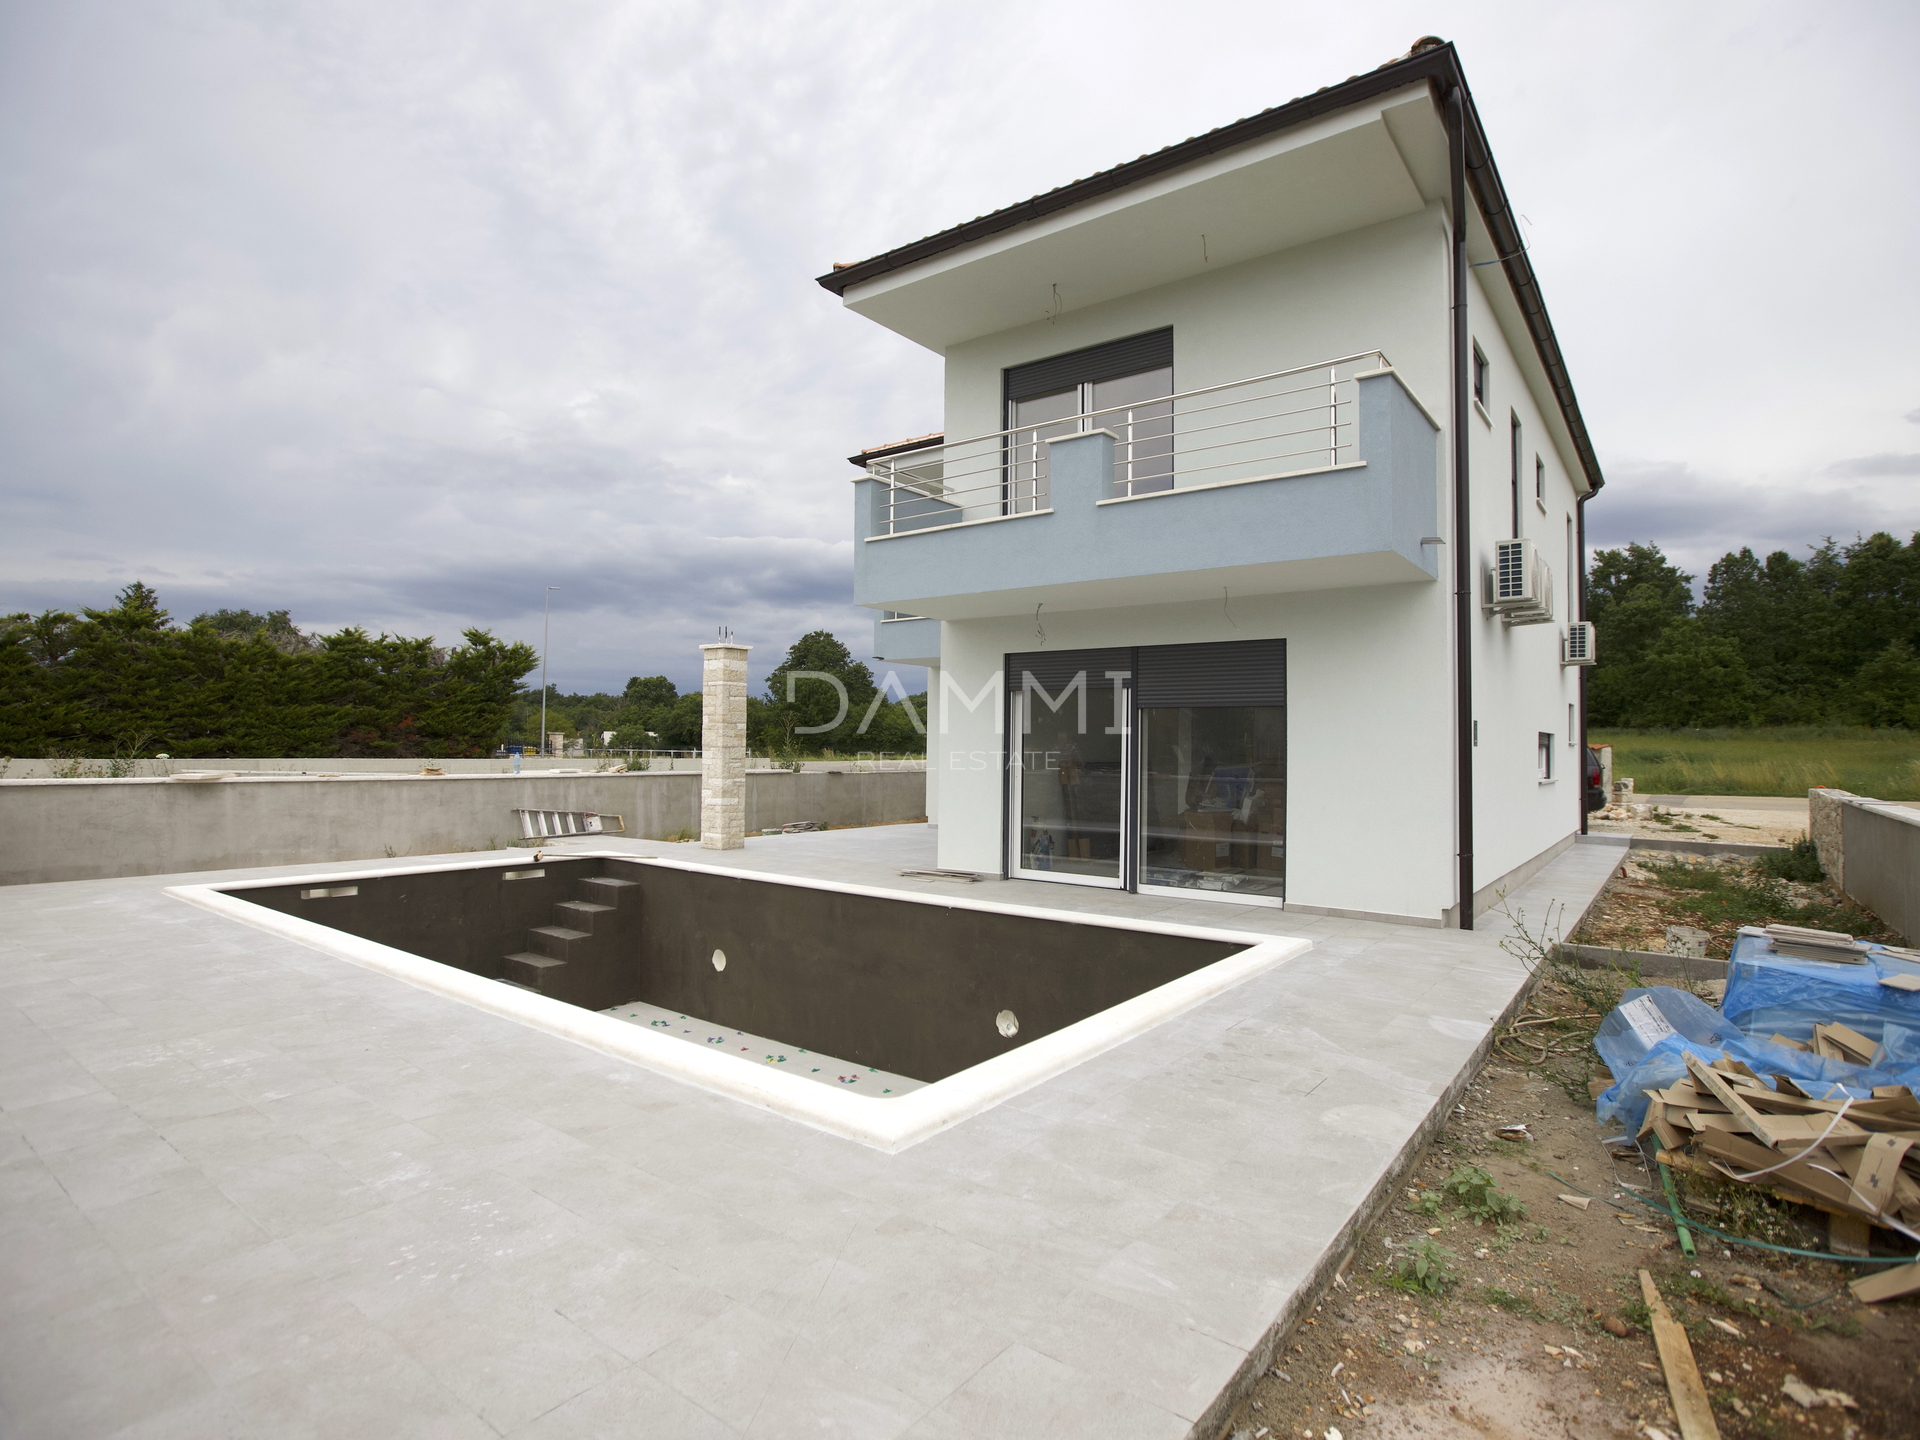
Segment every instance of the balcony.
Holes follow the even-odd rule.
[[[1219,598],[1223,589],[1247,594],[1432,580],[1439,497],[1438,426],[1381,352],[1369,352],[1063,420],[895,454],[874,461],[856,483],[856,602],[938,620],[1020,613],[1040,602],[1067,609]]]

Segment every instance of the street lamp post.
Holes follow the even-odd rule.
[[[543,640],[541,656],[542,700],[538,747],[543,756],[548,739],[547,732],[547,655],[550,636],[550,615],[551,593],[561,587],[547,586],[543,619]]]

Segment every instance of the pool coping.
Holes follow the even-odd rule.
[[[923,905],[1215,941],[1244,942],[1246,948],[1036,1040],[895,1099],[836,1092],[799,1077],[699,1049],[568,1003],[235,898],[235,892],[285,886],[289,876],[163,887],[169,896],[593,1051],[888,1153],[898,1153],[1018,1095],[1312,949],[1308,939],[910,892],[610,850],[567,848],[565,859],[592,858]],[[403,862],[297,875],[299,883],[316,886],[378,876],[526,866],[525,855],[423,865]]]

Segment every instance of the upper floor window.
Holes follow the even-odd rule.
[[[1116,436],[1114,493],[1123,497],[1173,488],[1173,331],[1166,328],[1010,368],[1004,372],[1007,437],[1007,471],[1003,512],[1024,513],[1048,506],[1046,440],[1086,429],[1107,429]]]
[[[1476,342],[1472,348],[1472,389],[1474,398],[1484,407],[1488,404],[1489,382],[1489,364],[1484,354]]]
[[[1535,498],[1544,505],[1545,477],[1544,460],[1536,454],[1534,462]]]

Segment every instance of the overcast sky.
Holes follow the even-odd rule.
[[[1803,549],[1820,536],[1920,527],[1920,202],[1912,154],[1920,113],[1911,72],[1920,8],[1907,4],[1321,4],[963,3],[631,3],[390,0],[306,4],[30,1],[0,5],[0,467],[0,609],[80,608],[144,578],[181,619],[212,607],[289,608],[299,624],[454,636],[468,624],[539,644],[543,586],[554,592],[552,678],[563,690],[614,688],[643,672],[695,683],[698,645],[724,622],[753,645],[756,677],[805,629],[829,627],[865,657],[869,614],[851,607],[850,452],[940,424],[939,359],[842,309],[814,275],[1373,67],[1430,31],[1455,40],[1531,248],[1610,486],[1589,510],[1593,542],[1656,541],[1698,573],[1728,547]]]

